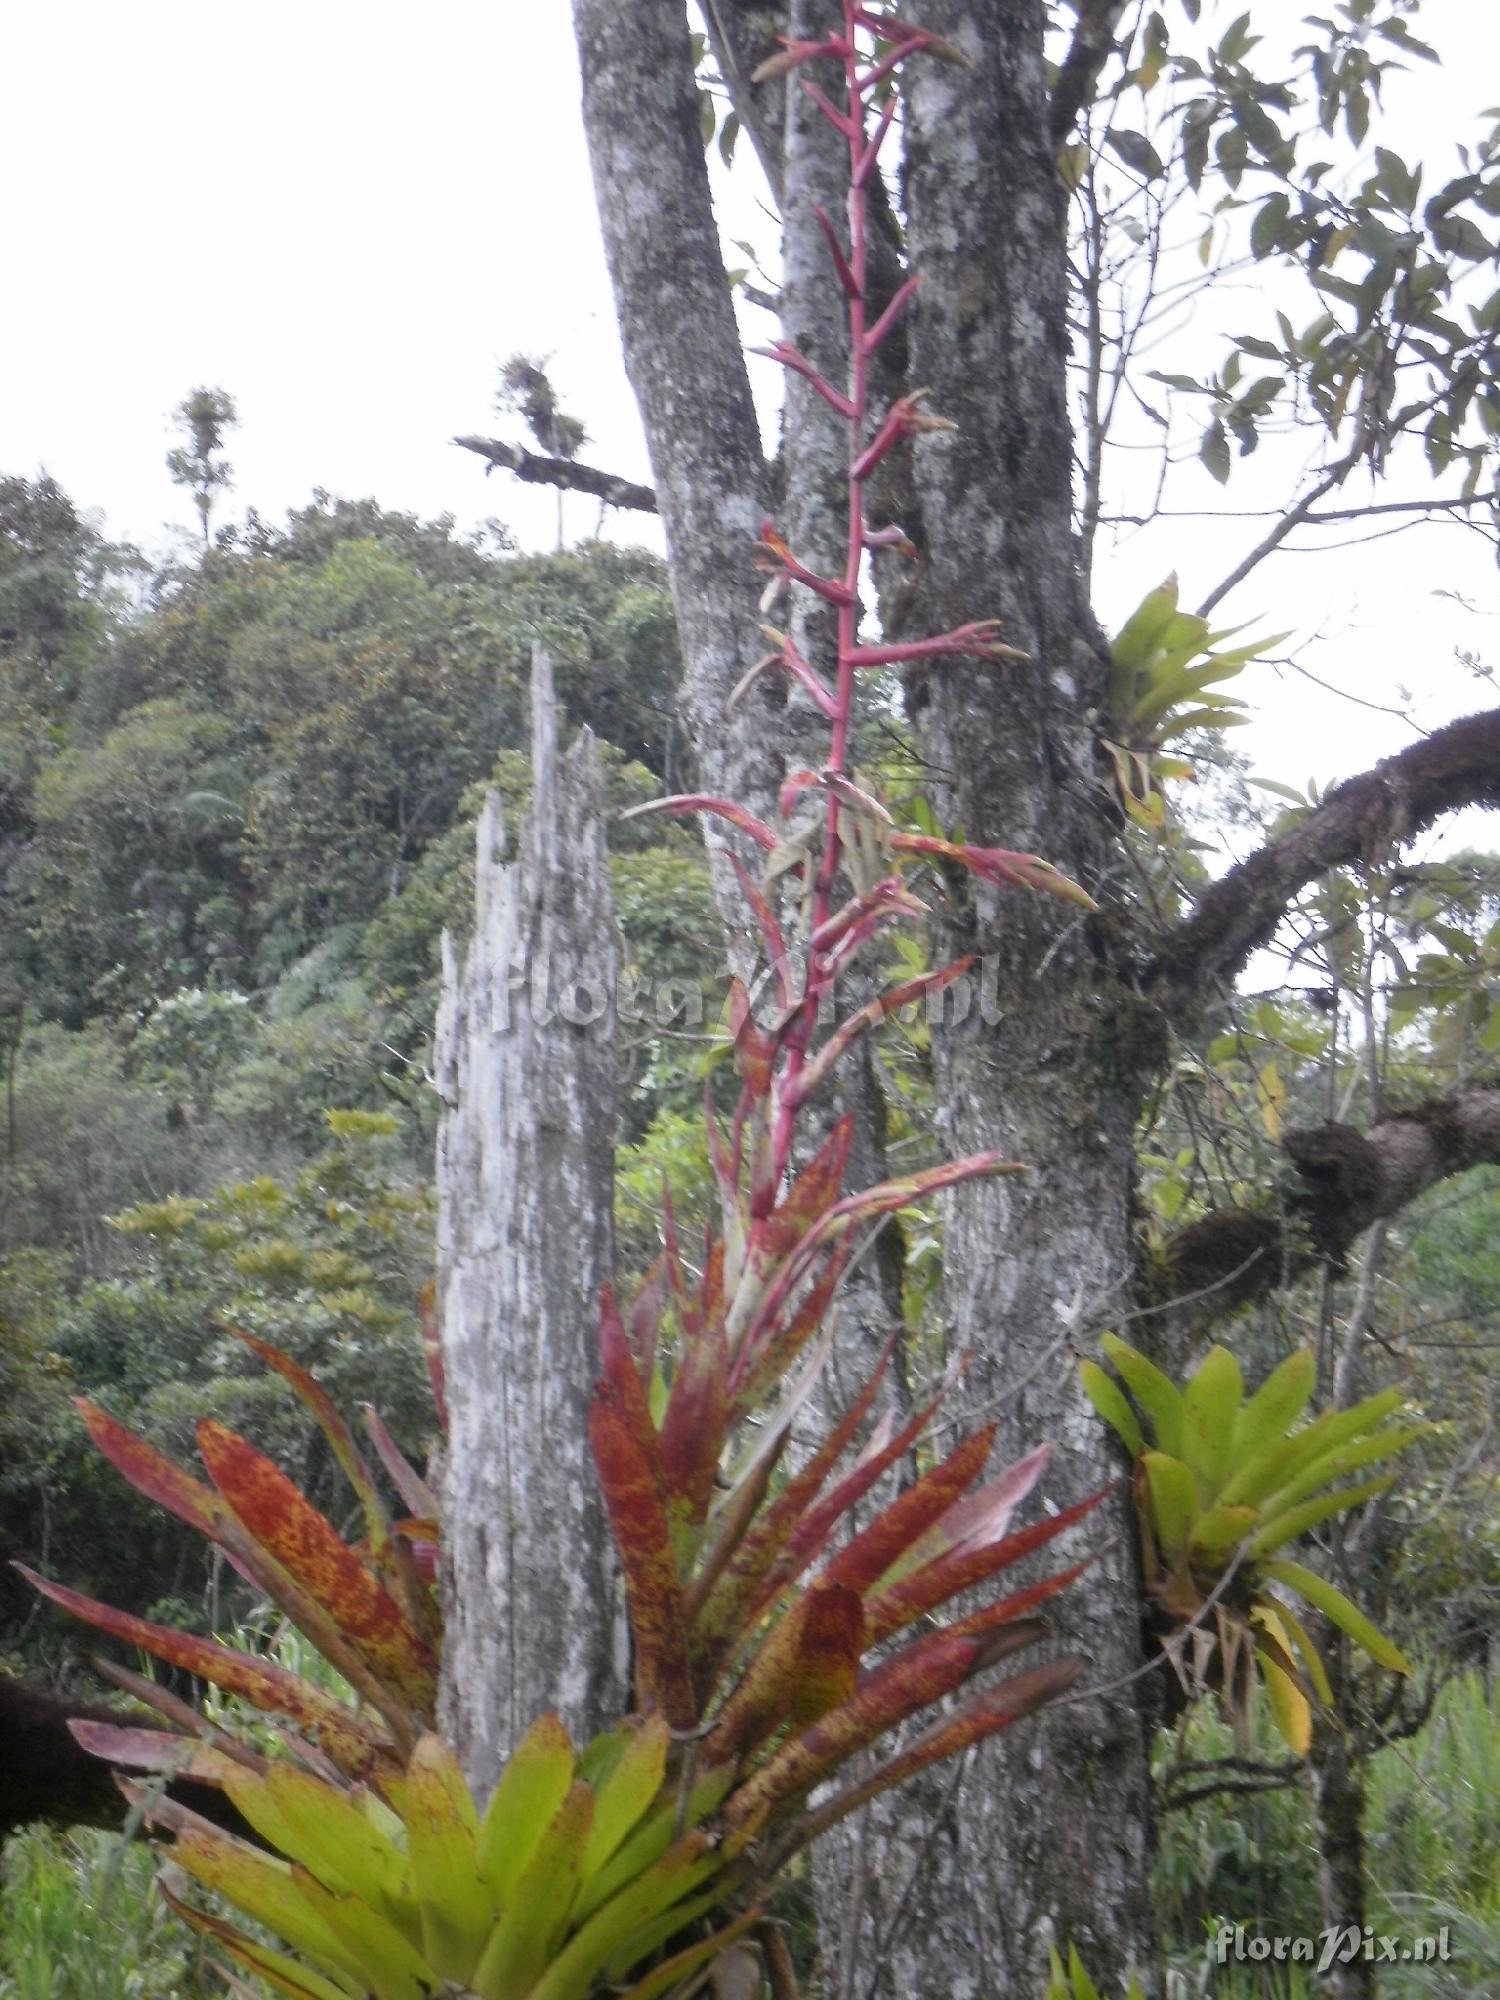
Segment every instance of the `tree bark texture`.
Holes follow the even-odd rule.
[[[907,682],[936,814],[971,840],[1038,850],[1108,903],[1117,846],[1093,728],[1105,697],[1106,653],[1082,597],[1072,519],[1071,444],[1066,404],[1066,209],[1048,126],[1041,0],[934,0],[923,23],[960,46],[974,68],[912,67],[906,181],[911,264],[925,274],[910,328],[912,381],[931,387],[931,407],[959,428],[918,439],[912,470],[923,578],[912,603],[912,633],[992,614],[1028,661],[1006,667],[951,660]],[[1111,1481],[1121,1468],[1081,1401],[1070,1334],[1086,1339],[1121,1291],[1131,1259],[1129,1200],[1141,1069],[1127,1025],[1134,1005],[1103,924],[1089,924],[1048,899],[981,890],[950,908],[952,947],[984,953],[995,1025],[971,1014],[933,1038],[945,1152],[998,1145],[1033,1171],[955,1190],[945,1236],[945,1297],[956,1343],[980,1354],[963,1385],[972,1404],[995,1407],[1002,1463],[1045,1437],[1058,1445],[1046,1491],[1060,1505]],[[1148,1731],[1137,1686],[1055,1709],[1019,1744],[998,1743],[976,1761],[937,1840],[930,1880],[880,1992],[949,1992],[991,2000],[1040,1990],[1048,1934],[1075,1943],[1102,1991],[1113,1991],[1133,1964],[1150,1980]],[[1116,1683],[1142,1664],[1139,1581],[1124,1496],[1090,1539],[1108,1544],[1100,1561],[1065,1598],[1057,1622],[1065,1639],[1092,1657],[1096,1685]]]
[[[587,732],[561,757],[551,668],[540,648],[532,660],[532,796],[514,861],[505,862],[501,801],[492,793],[477,826],[476,925],[461,976],[446,945],[436,1058],[438,1087],[447,1105],[438,1141],[438,1296],[450,1426],[445,1459],[443,1720],[477,1796],[486,1797],[508,1752],[537,1715],[555,1707],[580,1741],[628,1707],[627,1643],[602,1501],[583,1446],[594,1377],[600,1288],[611,1274],[612,1163],[616,1078],[614,1027],[618,957],[596,746]]]
[[[1363,1776],[1348,1729],[1339,1722],[1316,1722],[1308,1762],[1319,1865],[1319,1888],[1323,1928],[1341,1933],[1361,1933],[1367,1916],[1363,1832],[1364,1798]],[[1322,1989],[1332,2000],[1373,2000],[1375,1989],[1373,1966],[1360,1949],[1345,1962],[1331,1965],[1325,1974]],[[1329,1662],[1336,1696],[1341,1694],[1347,1677],[1342,1645],[1323,1620],[1316,1639]]]
[[[763,810],[776,795],[777,692],[762,680],[731,717],[725,714],[727,696],[764,647],[756,630],[755,546],[770,503],[770,485],[710,199],[685,10],[667,0],[622,7],[613,0],[575,0],[574,10],[591,162],[628,373],[641,410],[663,529],[684,665],[680,706],[705,787]],[[710,851],[722,855],[723,839],[709,828]],[[732,882],[720,862],[715,879]]]

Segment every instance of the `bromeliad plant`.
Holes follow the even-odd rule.
[[[1325,1663],[1287,1596],[1301,1598],[1362,1647],[1377,1664],[1403,1674],[1411,1670],[1400,1651],[1333,1583],[1283,1553],[1299,1537],[1387,1490],[1394,1473],[1343,1484],[1352,1475],[1395,1455],[1427,1431],[1427,1426],[1398,1422],[1405,1398],[1394,1389],[1301,1423],[1315,1387],[1316,1363],[1311,1349],[1292,1353],[1248,1399],[1237,1360],[1225,1347],[1213,1346],[1181,1390],[1141,1352],[1111,1334],[1103,1346],[1120,1380],[1090,1360],[1080,1363],[1084,1391],[1130,1452],[1146,1587],[1166,1627],[1162,1642],[1190,1693],[1215,1685],[1238,1730],[1245,1728],[1257,1667],[1263,1678],[1279,1730],[1298,1755],[1309,1748],[1314,1703],[1333,1699]]]
[[[816,573],[766,524],[767,607],[803,590],[836,608],[833,657],[816,663],[779,627],[755,672],[784,670],[829,722],[827,765],[788,777],[779,808],[787,823],[810,792],[824,801],[809,832],[780,834],[737,802],[697,795],[661,800],[655,809],[715,814],[766,853],[764,878],[733,862],[771,963],[772,1003],[760,1019],[742,982],[733,984],[727,1022],[739,1096],[725,1121],[708,1099],[708,1142],[722,1218],[691,1271],[666,1197],[662,1254],[624,1313],[605,1295],[589,1438],[623,1572],[634,1639],[637,1713],[580,1750],[554,1715],[537,1721],[482,1806],[434,1729],[435,1637],[411,1541],[431,1512],[424,1495],[405,1495],[415,1520],[392,1524],[372,1506],[364,1465],[329,1410],[317,1412],[366,1505],[366,1545],[351,1550],[247,1444],[207,1424],[200,1433],[210,1489],[88,1411],[97,1438],[120,1467],[216,1540],[242,1572],[279,1603],[349,1681],[354,1707],[245,1656],[153,1628],[46,1584],[54,1600],[277,1717],[275,1734],[247,1744],[170,1705],[175,1734],[79,1725],[84,1742],[117,1761],[222,1786],[265,1850],[209,1826],[159,1791],[130,1791],[150,1822],[175,1834],[174,1862],[301,1954],[271,1948],[212,1912],[182,1905],[240,1961],[296,1996],[550,2000],[691,1995],[717,1955],[752,1933],[777,1996],[792,1992],[784,1947],[760,1915],[780,1868],[809,1840],[894,1784],[1004,1728],[1073,1684],[1076,1658],[981,1680],[1045,1631],[1038,1611],[1084,1564],[993,1594],[998,1579],[1085,1516],[1102,1494],[1018,1531],[1010,1520],[1041,1474],[1046,1446],[986,1481],[993,1429],[966,1437],[882,1506],[871,1499],[884,1475],[915,1459],[942,1392],[903,1425],[870,1421],[890,1350],[811,1444],[791,1434],[815,1409],[840,1286],[862,1244],[890,1213],[948,1185],[1020,1169],[989,1152],[844,1195],[853,1121],[840,1118],[816,1149],[798,1146],[807,1110],[857,1036],[968,970],[966,959],[886,991],[818,1039],[823,1009],[862,947],[923,910],[906,873],[935,860],[1091,907],[1085,892],[1036,856],[903,831],[848,765],[857,676],[952,654],[1012,659],[991,620],[899,646],[861,638],[858,593],[868,551],[903,546],[901,528],[866,518],[865,482],[898,443],[935,423],[916,394],[873,416],[869,366],[917,287],[913,276],[877,314],[867,300],[866,195],[896,114],[896,78],[909,57],[955,52],[895,13],[844,0],[841,30],[822,43],[790,42],[773,71],[826,62],[842,76],[841,101],[804,84],[848,146],[848,238],[819,214],[848,316],[849,380],[837,389],[787,342],[770,351],[835,409],[848,427],[848,521],[843,573]],[[802,934],[789,951],[777,912],[798,880]]]
[[[1114,735],[1101,740],[1113,760],[1120,801],[1133,821],[1150,832],[1161,831],[1166,817],[1164,782],[1194,778],[1194,767],[1168,747],[1195,729],[1219,730],[1244,724],[1249,718],[1241,704],[1221,687],[1287,636],[1283,633],[1231,649],[1221,648],[1241,627],[1212,632],[1206,618],[1179,609],[1179,587],[1175,574],[1148,593],[1112,642],[1109,708]]]

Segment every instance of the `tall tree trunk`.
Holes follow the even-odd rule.
[[[1091,730],[1104,699],[1104,650],[1083,603],[1073,540],[1065,372],[1066,205],[1047,133],[1042,0],[937,0],[922,21],[966,50],[972,69],[915,64],[908,117],[910,262],[927,276],[912,319],[909,376],[961,430],[916,452],[911,530],[924,551],[911,633],[998,612],[1032,663],[1004,670],[944,660],[914,679],[911,694],[938,814],[970,837],[1038,848],[1098,891],[1119,851]],[[1060,914],[1048,899],[978,895],[976,910],[954,914],[960,945],[986,951],[998,1024],[970,1019],[934,1037],[945,1151],[1001,1146],[1037,1166],[1031,1180],[984,1182],[956,1196],[948,1225],[948,1300],[954,1345],[981,1351],[969,1380],[974,1402],[997,1401],[1002,1447],[1015,1456],[1045,1435],[1062,1447],[1049,1491],[1059,1501],[1095,1488],[1120,1470],[1079,1396],[1068,1334],[1127,1285],[1132,1134],[1138,1098],[1137,1008],[1115,974],[1104,929]],[[686,662],[686,718],[705,774],[736,790],[736,766],[766,790],[775,783],[775,715],[760,712],[754,737],[727,737],[721,703],[732,674],[754,655],[725,658],[754,601],[743,536],[747,498],[769,484],[752,462],[748,400],[713,224],[683,12],[677,0],[575,0],[586,125],[627,362],[653,458]],[[1104,1986],[1149,1951],[1147,1733],[1134,1688],[1054,1711],[1042,1738],[986,1754],[945,1822],[920,1842],[923,1875],[882,1912],[881,1952],[840,1968],[846,1992],[995,1996],[1036,1992],[1048,1924],[1075,1940]],[[1092,1653],[1104,1683],[1130,1672],[1142,1659],[1133,1541],[1123,1499],[1115,1509],[1116,1539],[1077,1597],[1069,1637]],[[789,333],[821,354],[826,346],[796,194],[821,183],[824,163],[795,111],[763,121],[783,136]],[[824,512],[817,411],[793,382],[786,438],[794,535],[818,540]]]
[[[1042,0],[931,0],[922,20],[969,55],[973,69],[918,63],[911,75],[906,186],[911,263],[925,273],[911,327],[911,375],[958,430],[918,439],[913,472],[923,579],[912,608],[923,630],[995,614],[1026,664],[942,663],[907,686],[941,819],[974,839],[1038,850],[1107,901],[1118,848],[1093,728],[1104,706],[1106,651],[1082,597],[1072,516],[1071,442],[1066,403],[1066,203],[1047,129]],[[954,1193],[945,1243],[946,1298],[958,1340],[983,1356],[965,1382],[974,1403],[996,1402],[1001,1452],[1013,1457],[1043,1437],[1057,1441],[1048,1497],[1062,1504],[1115,1478],[1121,1466],[1081,1400],[1070,1334],[1086,1337],[1128,1287],[1133,1136],[1142,1063],[1131,1027],[1142,1014],[1113,958],[1109,930],[1049,901],[977,890],[953,943],[984,953],[986,1007],[933,1038],[946,1151],[998,1145],[1034,1169],[1025,1177],[976,1182]],[[1002,1996],[1038,1990],[1048,1929],[1075,1943],[1105,1992],[1135,1963],[1150,1977],[1148,1732],[1139,1685],[1053,1709],[1019,1755],[998,1744],[969,1775],[905,1951],[883,1989]],[[1140,1589],[1125,1495],[1114,1506],[1115,1539],[1059,1616],[1069,1642],[1093,1656],[1097,1685],[1121,1680],[1141,1664]]]
[[[508,1752],[536,1715],[555,1707],[580,1741],[628,1706],[627,1641],[602,1501],[581,1447],[594,1377],[600,1288],[611,1274],[617,948],[596,745],[587,733],[561,758],[550,663],[538,648],[532,668],[532,796],[513,863],[503,861],[504,829],[499,797],[488,798],[476,836],[476,925],[461,978],[446,943],[436,1062],[438,1087],[447,1105],[438,1140],[438,1291],[449,1420],[443,1499],[447,1629],[443,1661],[442,1720],[478,1796],[486,1797]]]

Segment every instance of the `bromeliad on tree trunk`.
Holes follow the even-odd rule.
[[[942,1392],[898,1431],[888,1419],[863,1436],[890,1352],[818,1440],[789,1448],[828,1360],[839,1288],[869,1231],[916,1198],[969,1179],[1024,1171],[990,1150],[845,1195],[851,1120],[838,1121],[800,1172],[794,1163],[805,1112],[855,1038],[969,971],[965,958],[885,992],[818,1037],[842,975],[869,941],[922,910],[907,875],[934,860],[1089,906],[1086,893],[1036,855],[904,833],[848,765],[857,675],[961,654],[1002,665],[1015,656],[988,619],[894,646],[860,635],[860,590],[869,551],[902,545],[901,527],[867,518],[865,483],[898,441],[940,423],[915,393],[874,414],[869,368],[918,283],[911,277],[878,315],[867,314],[866,206],[908,58],[955,52],[896,14],[844,0],[841,31],[823,42],[792,42],[773,66],[837,65],[842,98],[804,86],[848,146],[847,229],[819,214],[848,318],[849,380],[835,387],[787,342],[772,355],[811,384],[848,427],[847,527],[843,572],[822,575],[765,524],[766,618],[794,591],[809,591],[836,609],[834,657],[810,660],[777,624],[760,670],[781,669],[808,694],[830,728],[827,763],[786,780],[783,820],[814,790],[824,801],[814,832],[787,839],[737,801],[694,795],[659,801],[658,810],[713,812],[767,853],[764,881],[733,862],[770,961],[773,999],[761,1018],[736,980],[728,1020],[739,1098],[722,1123],[709,1096],[707,1129],[722,1218],[692,1272],[666,1198],[662,1254],[624,1315],[605,1293],[590,1440],[624,1574],[635,1646],[636,1712],[580,1751],[555,1715],[532,1725],[487,1802],[474,1799],[451,1751],[434,1731],[431,1611],[414,1558],[417,1520],[391,1526],[347,1431],[300,1379],[366,1507],[367,1543],[354,1550],[244,1441],[204,1425],[208,1488],[92,1413],[94,1432],[120,1469],[213,1537],[343,1671],[354,1706],[245,1658],[126,1619],[49,1585],[48,1593],[110,1631],[229,1688],[279,1721],[247,1741],[198,1724],[169,1736],[80,1724],[81,1740],[114,1761],[221,1785],[267,1850],[233,1839],[162,1796],[127,1787],[149,1823],[174,1833],[177,1866],[287,1942],[296,1959],[171,1893],[240,1962],[291,1994],[406,2000],[459,1991],[487,2000],[586,2000],[605,1991],[686,1999],[720,1953],[758,1938],[773,1991],[789,1991],[786,1957],[764,1929],[765,1901],[789,1859],[822,1831],[888,1788],[1008,1726],[1073,1684],[1077,1658],[981,1679],[1045,1632],[1038,1610],[1081,1572],[1083,1562],[992,1595],[996,1580],[1090,1513],[1101,1493],[1019,1530],[1009,1525],[1048,1459],[1043,1445],[986,1481],[994,1430],[976,1430],[875,1511],[856,1513],[886,1473],[917,1454]],[[788,947],[773,885],[801,880],[801,935]],[[890,1733],[917,1718],[926,1725],[882,1753]]]

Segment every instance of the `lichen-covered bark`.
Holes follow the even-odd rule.
[[[1315,1724],[1308,1762],[1318,1856],[1319,1892],[1324,1931],[1361,1934],[1367,1917],[1363,1830],[1364,1800],[1363,1778],[1349,1731],[1342,1723],[1319,1721]],[[1359,1949],[1344,1962],[1329,1966],[1320,1989],[1334,2000],[1373,2000],[1375,1985],[1373,1965]],[[1332,1667],[1336,1695],[1341,1693],[1346,1679],[1347,1660],[1341,1659],[1338,1638],[1324,1620],[1316,1640]]]
[[[763,682],[729,718],[726,697],[763,647],[756,629],[755,547],[769,504],[770,486],[715,226],[703,150],[685,10],[667,0],[622,6],[615,0],[575,0],[574,13],[592,169],[629,378],[640,408],[665,537],[684,668],[682,711],[706,787],[762,809],[776,794],[775,691]]]
[[[442,1718],[478,1796],[487,1795],[509,1750],[538,1714],[555,1707],[583,1741],[627,1705],[628,1681],[622,1598],[615,1585],[603,1506],[583,1442],[594,1375],[599,1292],[610,1271],[616,1071],[614,1029],[618,953],[604,834],[599,756],[587,732],[561,757],[550,666],[539,649],[533,659],[533,794],[514,861],[505,861],[501,801],[491,794],[477,828],[475,928],[461,975],[446,947],[436,1050],[437,1086],[447,1105],[438,1141],[438,1295],[450,1420],[443,1487],[446,1626]]]
[[[923,22],[961,47],[973,69],[921,64],[912,69],[906,186],[912,265],[925,273],[911,327],[911,375],[959,430],[919,440],[912,473],[925,571],[910,614],[913,631],[995,614],[1029,662],[1005,668],[950,661],[908,686],[940,818],[976,839],[1038,850],[1108,901],[1115,844],[1091,721],[1104,695],[1104,652],[1081,596],[1071,516],[1071,448],[1065,396],[1065,204],[1048,129],[1041,0],[932,0]],[[981,1351],[965,1390],[980,1405],[999,1397],[1000,1451],[1014,1456],[1043,1436],[1058,1441],[1048,1498],[1062,1503],[1115,1477],[1109,1445],[1082,1406],[1068,1332],[1118,1292],[1130,1259],[1129,1198],[1139,1079],[1117,1032],[1122,985],[1105,930],[1043,899],[981,893],[951,942],[986,954],[998,1023],[970,1020],[933,1037],[946,1151],[997,1145],[1033,1167],[1029,1176],[973,1184],[953,1196],[945,1246],[946,1298],[957,1341]],[[1103,1991],[1150,1955],[1148,1746],[1138,1687],[1056,1708],[1022,1744],[989,1751],[933,1842],[931,1879],[877,1991],[998,1997],[1038,1991],[1046,1931],[1075,1941]],[[1096,1683],[1111,1683],[1140,1665],[1139,1584],[1122,1501],[1112,1519],[1117,1536],[1058,1617],[1069,1641],[1093,1657]]]

